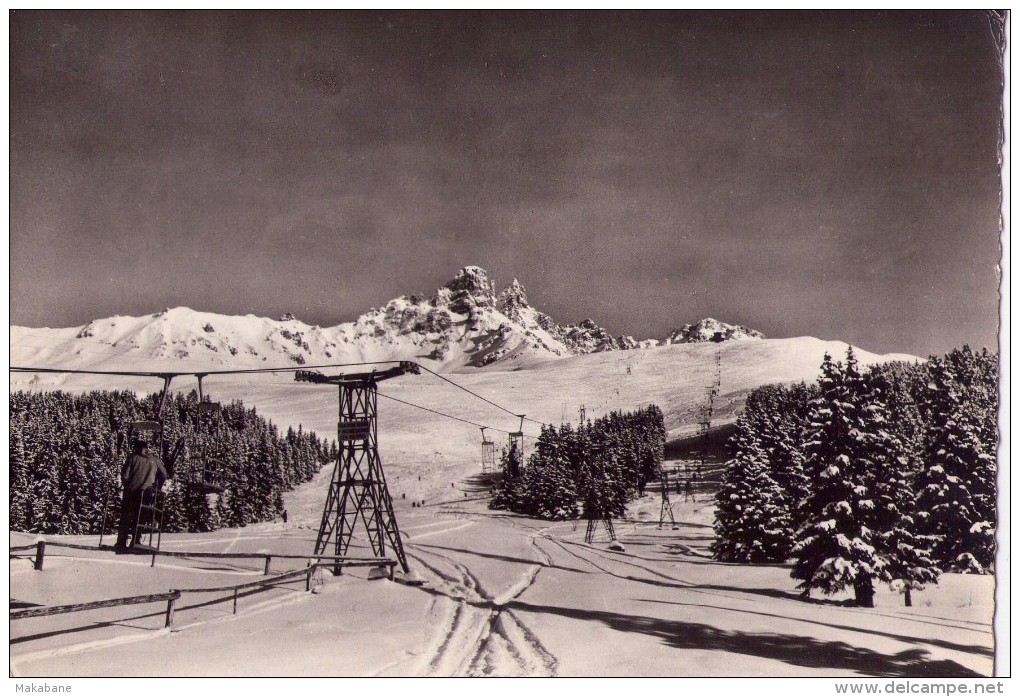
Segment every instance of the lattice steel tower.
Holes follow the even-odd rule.
[[[295,380],[323,384],[337,384],[339,389],[338,456],[329,489],[315,546],[314,555],[325,555],[332,539],[335,557],[345,557],[357,527],[363,527],[375,557],[385,558],[388,544],[395,554],[404,572],[409,571],[377,447],[377,382],[408,373],[419,374],[419,366],[412,362],[401,362],[399,366],[380,372],[327,376],[311,371],[297,371]],[[338,564],[333,573],[340,573]]]
[[[495,442],[488,438],[485,433],[487,427],[480,427],[482,434],[482,470],[483,474],[488,475],[494,474],[497,469],[497,461],[495,451]]]
[[[664,468],[660,467],[659,471],[661,487],[661,499],[660,518],[658,527],[661,529],[667,517],[671,526],[676,526],[676,522],[674,516],[669,495],[669,481],[668,474]]]

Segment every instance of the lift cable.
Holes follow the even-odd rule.
[[[487,403],[507,413],[533,423],[540,425],[544,425],[544,423],[527,417],[521,414],[512,411],[494,402],[451,380],[443,375],[428,368],[420,365],[421,369],[437,377]]]
[[[509,434],[512,432],[489,426],[483,426],[480,424],[455,416],[403,400],[377,391],[378,396],[441,416],[469,424],[477,427]],[[536,439],[539,437],[528,434],[524,436],[532,439]]]
[[[48,373],[106,375],[137,377],[156,377],[164,379],[185,376],[203,376],[293,372],[300,370],[354,367],[373,365],[398,364],[408,362],[391,360],[304,366],[299,368],[289,367],[219,370],[165,371],[109,371],[78,369],[11,366],[8,371],[19,373]],[[522,420],[544,426],[543,422],[532,419],[508,409],[451,380],[443,375],[420,364],[416,364],[421,369],[489,404],[505,412]],[[499,429],[493,429],[508,433]]]
[[[386,364],[397,364],[405,361],[373,361],[369,362],[317,365],[296,367],[262,368],[246,369],[174,371],[110,371],[56,368],[39,368],[11,366],[8,371],[22,373],[53,373],[130,376],[139,377],[159,377],[200,376],[292,372],[300,370],[353,367]]]

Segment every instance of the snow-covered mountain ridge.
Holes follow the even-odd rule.
[[[563,326],[529,304],[525,289],[516,278],[499,294],[484,268],[468,266],[430,296],[416,294],[400,296],[352,321],[329,327],[309,326],[289,313],[277,320],[253,315],[231,316],[177,307],[141,317],[115,316],[96,320],[77,328],[43,329],[11,326],[11,365],[44,365],[58,361],[65,367],[91,368],[115,358],[137,364],[171,360],[178,364],[247,366],[306,365],[395,360],[422,360],[442,371],[499,364],[514,367],[571,356],[625,349],[641,349],[679,343],[763,339],[762,333],[744,327],[726,324],[710,318],[679,328],[663,339],[636,340],[631,337],[615,337],[590,319]]]

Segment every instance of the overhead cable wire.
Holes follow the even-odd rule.
[[[432,370],[425,366],[418,364],[421,369],[437,377],[487,403],[501,410],[518,418],[540,425],[544,425],[544,423],[527,417],[521,414],[512,411],[494,402],[451,380],[443,375]]]
[[[11,366],[8,371],[20,373],[51,373],[105,375],[143,377],[160,377],[199,376],[269,373],[295,372],[301,370],[353,367],[400,363],[407,361],[373,361],[354,363],[313,365],[309,366],[220,370],[160,371],[111,371],[76,369]]]
[[[204,376],[292,372],[303,370],[354,367],[407,363],[411,361],[390,360],[350,363],[315,365],[296,367],[262,368],[223,370],[159,371],[111,371],[78,369],[11,366],[8,371],[18,373],[50,373],[127,376],[132,377],[157,377],[161,378],[187,376]],[[419,368],[498,409],[519,419],[543,426],[543,422],[529,418],[504,407],[436,372],[416,362]],[[482,425],[467,422],[480,428]],[[509,433],[501,429],[492,429]]]
[[[441,416],[469,424],[479,428],[510,434],[513,432],[489,426],[484,426],[475,422],[455,416],[403,400],[377,391],[376,394],[381,397],[397,402]],[[529,434],[521,434],[528,438],[537,439],[537,436],[533,436]]]

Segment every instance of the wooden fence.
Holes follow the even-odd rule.
[[[318,567],[329,567],[338,571],[344,567],[388,567],[389,577],[392,581],[397,561],[384,558],[345,558],[340,556],[318,555],[291,555],[287,554],[190,552],[154,550],[154,556],[206,558],[252,558],[265,560],[264,575],[269,576],[271,559],[299,559],[308,561],[306,568],[287,572],[253,582],[210,588],[172,589],[167,593],[117,598],[74,604],[28,608],[10,611],[10,621],[21,619],[87,611],[102,608],[159,602],[167,602],[165,627],[172,629],[177,599],[188,593],[230,593],[233,600],[233,613],[237,614],[237,601],[239,591],[273,585],[282,581],[305,577],[305,590],[310,592],[312,575]],[[42,571],[47,546],[94,551],[97,547],[67,543],[39,541],[34,544],[10,547],[11,556],[18,556],[19,552],[35,550],[34,569]]]

